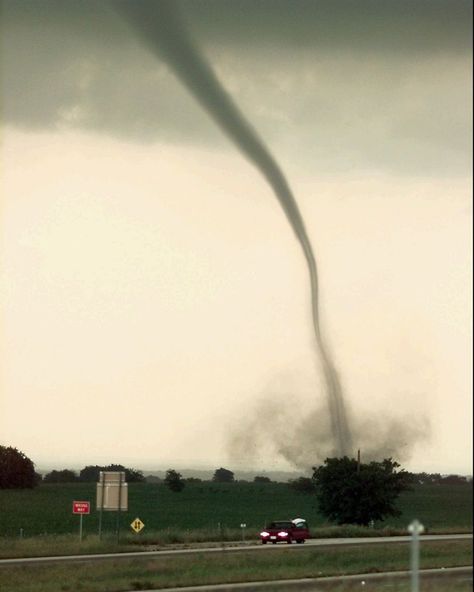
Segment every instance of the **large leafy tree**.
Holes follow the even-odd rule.
[[[13,447],[0,446],[0,489],[29,488],[35,487],[38,483],[38,478],[34,468],[34,464],[24,453]]]
[[[165,480],[164,478],[165,483],[170,490],[174,492],[179,492],[183,490],[185,486],[185,482],[182,477],[180,473],[172,469],[168,469],[166,473]]]
[[[216,470],[215,471],[212,480],[216,482],[233,482],[234,480],[234,473],[231,471],[222,467]]]
[[[320,512],[332,521],[341,524],[348,524],[367,525],[372,521],[382,520],[388,516],[397,516],[401,513],[396,506],[396,501],[400,493],[410,488],[409,474],[403,470],[399,470],[400,465],[390,458],[379,462],[372,462],[365,464],[360,464],[356,459],[344,458],[327,458],[323,465],[313,469],[313,475]]]

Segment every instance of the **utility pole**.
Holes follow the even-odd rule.
[[[357,473],[360,473],[360,449],[358,449],[357,454]]]

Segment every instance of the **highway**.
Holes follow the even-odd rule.
[[[392,537],[334,538],[322,539],[310,539],[303,545],[294,544],[290,546],[286,544],[266,545],[241,542],[227,542],[219,546],[196,546],[189,548],[158,549],[154,550],[116,553],[92,554],[81,554],[73,555],[15,558],[0,559],[0,568],[4,566],[76,562],[112,560],[122,559],[159,557],[181,555],[230,553],[250,551],[277,552],[282,549],[294,549],[296,553],[299,550],[317,547],[353,546],[381,544],[409,544],[411,536],[394,536]],[[421,535],[420,542],[441,541],[472,540],[473,534],[454,534],[452,535]]]

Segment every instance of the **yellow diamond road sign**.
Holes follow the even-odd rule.
[[[145,526],[143,522],[138,518],[137,518],[133,520],[130,526],[136,533],[139,533],[144,527]]]

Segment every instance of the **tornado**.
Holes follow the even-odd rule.
[[[166,62],[181,82],[240,151],[262,174],[273,190],[303,251],[310,277],[313,327],[317,348],[319,352],[326,385],[332,433],[335,453],[340,456],[349,455],[352,450],[352,439],[343,395],[338,375],[329,355],[321,333],[318,300],[318,276],[315,256],[296,200],[280,167],[257,133],[246,119],[218,79],[211,66],[199,49],[182,20],[175,0],[110,0],[112,5],[126,20],[141,40],[152,53]]]

